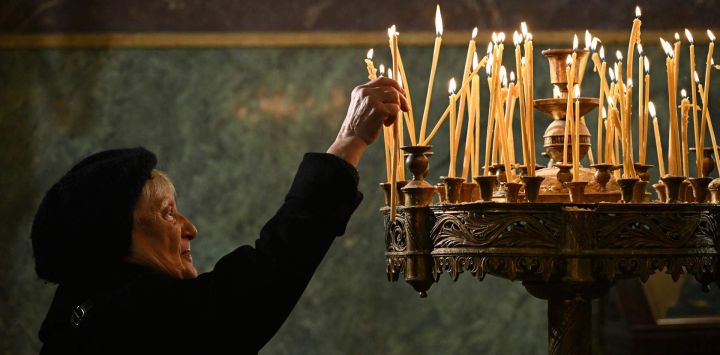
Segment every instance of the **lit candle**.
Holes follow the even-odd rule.
[[[579,129],[581,122],[580,124],[579,107],[579,100],[575,99],[574,124],[574,129],[573,152],[573,169],[574,181],[581,181],[579,172],[580,162],[579,163],[580,157],[579,151],[580,143]],[[579,86],[576,86],[574,91],[575,97],[579,97]]]
[[[432,96],[433,81],[435,80],[435,69],[437,66],[438,57],[440,54],[440,46],[442,42],[443,27],[442,18],[440,15],[440,5],[437,5],[435,12],[435,46],[433,50],[432,64],[430,67],[430,78],[428,81],[427,95],[425,95],[425,108],[423,111],[422,123],[420,125],[420,141],[425,141],[425,130],[427,126],[427,117],[430,110],[430,99]]]
[[[682,97],[681,104],[681,136],[682,150],[683,172],[683,176],[689,176],[689,149],[688,145],[687,132],[689,115],[689,111],[691,107],[690,102],[687,97],[686,89],[681,89],[681,96]]]
[[[626,78],[632,78],[633,62],[633,46],[639,42],[640,30],[642,23],[640,19],[641,13],[639,6],[636,6],[635,13],[636,18],[634,19],[627,51],[628,58],[627,67],[627,74]],[[620,76],[620,73],[616,73]]]
[[[375,68],[372,60],[374,52],[375,51],[371,48],[367,53],[367,55],[365,61],[367,67],[368,75],[368,79],[371,80],[375,80],[377,77],[376,72],[377,74],[377,69]]]
[[[495,96],[499,95],[495,89],[497,78],[499,75],[499,68],[500,64],[495,64],[495,59],[497,51],[497,45],[487,49],[492,52],[492,56],[491,56],[487,66],[488,82],[490,94],[490,99],[488,117],[488,121],[486,137],[485,162],[484,171],[485,176],[490,176],[490,166],[491,162],[490,159],[492,147],[494,145],[493,140],[493,136],[495,120],[495,102],[496,104]],[[495,32],[492,36],[496,38]],[[496,68],[498,69],[496,75]]]
[[[706,63],[705,83],[703,87],[705,88],[702,99],[703,105],[703,109],[702,116],[700,128],[700,144],[697,148],[696,154],[699,156],[703,156],[704,147],[704,143],[705,127],[707,123],[708,117],[708,97],[710,89],[709,84],[710,86],[711,63],[713,54],[715,37],[713,33],[709,30],[706,31],[710,41]],[[698,175],[702,177],[702,168]]]
[[[644,65],[643,48],[641,44],[637,44],[638,54],[638,85],[639,83],[638,92],[638,152],[639,162],[642,163],[643,159],[642,145],[644,140],[643,134],[644,120],[644,114],[643,116],[644,108],[644,70],[643,72]]]
[[[690,69],[691,87],[692,109],[693,115],[694,143],[698,153],[701,151],[699,147],[699,125],[697,97],[697,73],[695,67],[695,54],[693,37],[689,30],[685,28],[685,34],[690,44],[689,48],[690,56]],[[702,175],[702,162],[703,158],[702,154],[696,154],[696,176],[701,177]]]
[[[528,148],[530,161],[528,165],[528,176],[535,176],[536,157],[535,156],[534,121],[534,57],[533,53],[534,49],[532,40],[533,38],[532,34],[527,31],[527,26],[525,22],[521,22],[521,29],[525,41],[525,51],[526,65],[525,74],[523,78],[524,86],[526,94],[525,98],[526,102],[526,113],[529,122],[527,130],[529,135],[528,140],[529,147]]]
[[[655,107],[652,101],[648,101],[648,109],[650,114],[653,118],[653,122],[655,137],[657,155],[660,177],[665,177],[665,170],[663,154],[662,146],[658,124],[658,119],[657,119]]]
[[[466,134],[466,138],[463,162],[462,177],[467,180],[471,163],[471,157],[473,154],[474,143],[475,117],[477,108],[476,103],[476,96],[479,96],[478,89],[479,91],[479,79],[476,74],[471,78],[472,82],[470,92],[470,103],[468,109],[468,126]],[[472,59],[472,69],[474,70],[479,64],[477,53],[474,51]],[[472,173],[475,173],[474,168]]]
[[[668,174],[675,176],[679,176],[679,171],[677,171],[677,149],[675,145],[677,141],[676,139],[677,133],[676,108],[676,104],[673,98],[674,89],[673,85],[674,65],[671,58],[673,54],[673,50],[669,43],[660,37],[661,42],[666,54],[666,63],[667,83],[669,107],[669,114],[670,118],[669,122],[668,141]]]
[[[522,146],[523,162],[529,169],[529,154],[528,147],[529,145],[527,141],[529,137],[527,115],[526,116],[525,91],[523,80],[523,68],[520,44],[522,40],[522,37],[516,30],[513,35],[513,39],[515,46],[515,59],[516,69],[518,73],[517,87],[519,88],[520,108],[521,143]]]
[[[673,75],[674,81],[674,87],[677,88],[677,84],[679,72],[680,53],[681,55],[680,48],[681,44],[680,40],[680,36],[677,32],[674,34],[675,40],[673,52],[673,57],[674,71]]]
[[[604,49],[605,48],[601,47],[601,56],[602,62],[599,69],[600,82],[599,97],[598,122],[597,139],[598,144],[597,155],[598,164],[603,164],[603,120],[601,116],[605,111],[603,106],[604,102],[605,91],[602,89],[607,86],[605,75],[606,69],[606,63],[604,59]]]
[[[454,149],[455,133],[456,103],[456,97],[455,93],[456,87],[456,83],[454,78],[452,78],[449,83],[449,90],[450,124],[449,133],[450,155],[450,161],[449,168],[448,177],[455,177],[455,161],[456,155]]]
[[[648,107],[650,87],[649,65],[649,61],[646,55],[644,58],[645,75],[644,80],[645,91],[644,92],[644,101],[643,124],[643,139],[640,143],[642,144],[642,155],[640,163],[645,165],[647,156],[646,155],[647,151],[648,123]]]
[[[413,146],[417,144],[415,132],[413,109],[412,108],[412,102],[409,85],[407,79],[404,68],[402,57],[399,50],[399,44],[398,40],[399,32],[394,32],[394,44],[396,48],[395,52],[397,56],[398,68],[399,71],[398,82],[402,84],[404,95],[408,104],[408,111],[403,113],[407,127],[409,137]],[[402,132],[402,121],[400,131]]]
[[[572,58],[569,54],[566,61],[566,76],[568,79],[568,93],[566,109],[565,125],[564,129],[563,152],[563,164],[567,164],[568,143],[569,127],[570,122],[572,115],[572,94],[573,90],[572,85]]]

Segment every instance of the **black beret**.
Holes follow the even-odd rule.
[[[129,253],[134,207],[143,188],[157,162],[156,155],[142,147],[107,150],[89,156],[78,163],[57,182],[45,195],[34,218],[31,234],[36,273],[41,278],[54,283],[60,283],[102,272],[104,268],[115,264]]]

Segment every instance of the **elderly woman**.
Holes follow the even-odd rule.
[[[358,175],[355,168],[367,146],[377,139],[382,125],[392,123],[399,111],[408,109],[400,87],[392,80],[381,78],[357,87],[353,92],[348,113],[337,137],[325,154],[309,153],[305,155],[283,205],[262,230],[254,246],[242,246],[222,257],[210,272],[198,275],[191,254],[191,242],[197,235],[197,228],[177,209],[174,188],[167,175],[155,169],[156,161],[154,154],[142,148],[111,150],[89,156],[76,165],[47,192],[36,214],[31,233],[36,269],[38,277],[58,285],[54,299],[40,331],[42,354],[74,354],[143,353],[170,354],[257,353],[278,330],[297,302],[335,237],[343,235],[347,222],[363,196],[357,191]]]

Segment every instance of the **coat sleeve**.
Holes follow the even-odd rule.
[[[335,237],[343,234],[350,217],[363,198],[357,189],[358,177],[356,169],[343,160],[330,154],[308,153],[303,160],[283,204],[272,219],[264,226],[254,248],[250,246],[242,246],[222,258],[215,266],[212,272],[202,275],[208,288],[208,309],[206,323],[213,325],[207,329],[215,345],[242,340],[242,348],[250,352],[257,352],[275,334],[296,304]]]

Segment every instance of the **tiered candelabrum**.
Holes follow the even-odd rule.
[[[655,184],[659,199],[649,203],[647,166],[635,164],[640,179],[615,179],[611,172],[619,166],[611,164],[592,165],[594,172],[585,168],[580,176],[587,176],[591,186],[573,185],[569,167],[561,164],[567,89],[564,60],[572,50],[548,50],[543,52],[550,64],[551,82],[559,87],[562,93],[559,98],[535,100],[535,108],[554,117],[544,135],[545,154],[551,159],[548,166],[532,177],[521,174],[521,183],[504,181],[500,168],[494,176],[477,176],[474,184],[450,178],[435,186],[425,180],[429,170],[430,146],[411,146],[402,148],[406,154],[406,166],[414,177],[401,188],[395,220],[390,220],[389,208],[384,206],[386,245],[386,270],[389,280],[396,281],[401,275],[423,297],[435,281],[446,271],[454,281],[465,270],[481,280],[488,274],[520,281],[531,295],[548,300],[549,354],[591,354],[591,299],[602,296],[618,279],[639,277],[644,282],[653,273],[664,270],[676,280],[683,273],[692,274],[706,291],[711,282],[720,282],[718,266],[718,244],[720,209],[718,194],[719,181],[691,179],[689,184],[684,177],[662,177],[663,183]],[[583,124],[580,128],[580,158],[590,150],[590,132]],[[598,106],[596,98],[580,98],[580,116]],[[589,52],[578,50],[578,72],[583,73]],[[714,165],[711,159],[705,159],[706,177]],[[391,189],[385,183],[386,201]],[[707,202],[708,189],[713,197]],[[495,186],[502,186],[501,194]],[[573,148],[569,141],[568,153]]]

